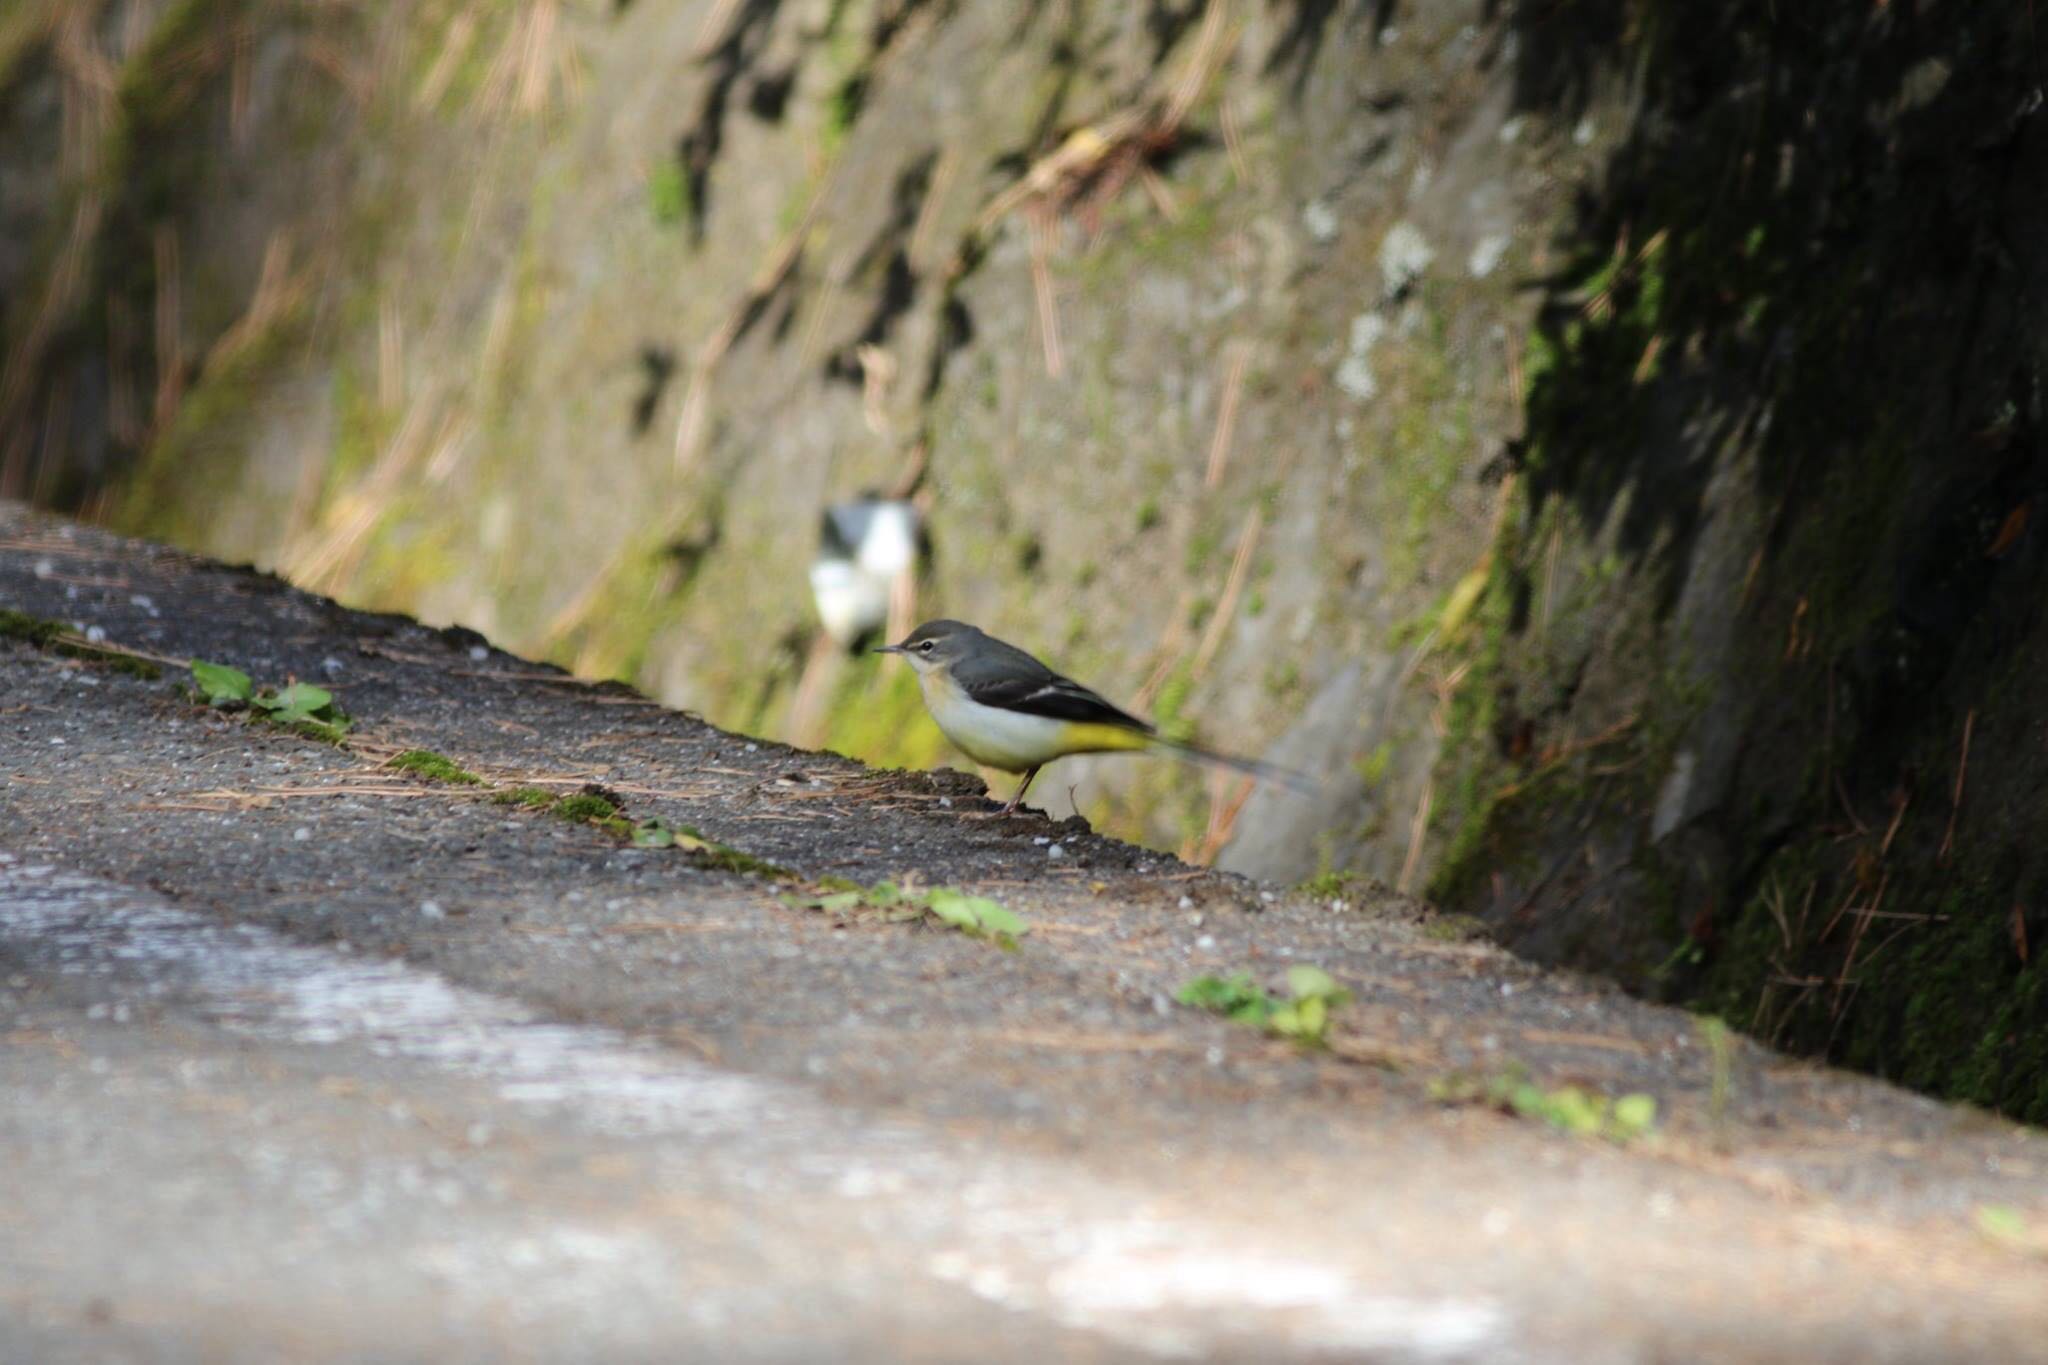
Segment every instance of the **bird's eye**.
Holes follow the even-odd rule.
[[[920,643],[917,647],[919,652],[922,654],[928,655],[932,653],[934,646],[934,641],[928,639]]]

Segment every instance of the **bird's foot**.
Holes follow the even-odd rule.
[[[962,812],[961,818],[969,820],[1002,820],[1021,813],[1028,815],[1037,813],[1022,807],[1019,803],[1012,801],[992,810]]]

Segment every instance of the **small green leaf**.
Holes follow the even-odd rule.
[[[1226,979],[1208,975],[1195,978],[1183,985],[1177,997],[1181,1003],[1222,1014],[1236,1022],[1259,1028],[1268,1028],[1274,1015],[1275,1002],[1255,984],[1248,973],[1240,973]]]
[[[1329,973],[1318,967],[1307,965],[1298,965],[1288,968],[1287,979],[1290,991],[1298,999],[1335,996],[1341,990]]]
[[[676,834],[659,817],[652,817],[635,824],[631,838],[631,846],[643,848],[673,848],[678,842]]]
[[[190,664],[195,684],[211,706],[223,706],[235,702],[247,702],[252,698],[254,691],[253,680],[245,673],[230,667],[195,660]]]
[[[789,894],[778,897],[782,902],[792,908],[814,910],[837,913],[853,910],[862,904],[861,892],[849,891],[804,896]]]
[[[332,694],[325,689],[308,683],[294,682],[280,691],[278,698],[286,710],[302,709],[310,713],[316,713],[329,707],[333,702]]]
[[[1029,932],[1029,926],[1022,917],[993,901],[976,897],[976,905],[981,925],[985,931],[1001,936],[1020,938]]]
[[[1605,1115],[1606,1103],[1604,1099],[1592,1096],[1574,1086],[1567,1086],[1550,1095],[1545,1116],[1553,1125],[1575,1134],[1584,1135],[1600,1131]]]
[[[1199,976],[1188,981],[1180,989],[1176,997],[1179,1003],[1226,1014],[1246,997],[1257,993],[1248,975],[1241,974],[1227,979],[1211,975]]]
[[[1612,1125],[1618,1136],[1626,1138],[1638,1136],[1649,1131],[1656,1122],[1657,1102],[1652,1096],[1640,1093],[1631,1093],[1615,1099],[1612,1109]]]
[[[288,724],[320,718],[332,705],[332,695],[324,689],[306,683],[292,683],[271,697],[257,697],[256,703],[272,713],[272,719],[281,724]]]
[[[934,915],[950,926],[972,933],[981,930],[979,918],[971,903],[972,898],[946,888],[934,889],[930,897],[929,908]]]

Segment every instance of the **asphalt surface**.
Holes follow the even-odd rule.
[[[2048,1146],[2036,1132],[1713,1036],[1691,1017],[1520,962],[1380,890],[1329,899],[1212,874],[1039,815],[987,820],[978,778],[890,772],[728,735],[614,687],[590,687],[456,633],[344,610],[267,578],[0,507],[0,607],[69,625],[84,649],[0,639],[0,1359],[11,1361],[1341,1359],[1384,1361],[1896,1361],[2048,1359]],[[1295,964],[1322,966],[1354,994],[1318,1052],[1173,1003],[1191,976],[1246,970],[1271,987]],[[997,899],[1032,926],[1014,953],[931,923],[785,904],[826,877],[956,886]],[[194,658],[331,688],[354,722],[341,747],[195,703],[182,664]],[[1523,1071],[1538,1090],[1655,1097],[1657,1129],[1628,1142],[1570,1134],[1489,1104],[1444,1102]],[[586,786],[790,871],[779,879],[494,799],[521,787],[574,795]],[[388,766],[414,747],[447,756],[483,785],[441,783]],[[153,681],[92,654],[107,643],[170,661]]]

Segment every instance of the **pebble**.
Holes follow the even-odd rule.
[[[1319,199],[1309,201],[1304,207],[1302,213],[1303,223],[1313,240],[1322,243],[1334,239],[1338,233],[1340,222],[1334,209],[1326,202]]]
[[[1191,909],[1194,903],[1191,897],[1183,894],[1179,899],[1178,906],[1182,909]]]
[[[1065,851],[1062,845],[1056,843],[1050,845],[1046,851],[1049,859],[1059,859],[1065,857]]]
[[[302,826],[294,830],[292,837],[295,842],[308,842],[312,837],[312,832],[309,827]]]
[[[489,654],[488,647],[481,645],[473,645],[468,651],[468,656],[472,661],[479,662],[487,661]]]
[[[445,918],[445,911],[437,901],[429,900],[421,903],[419,911],[422,918],[432,921],[437,921]]]

